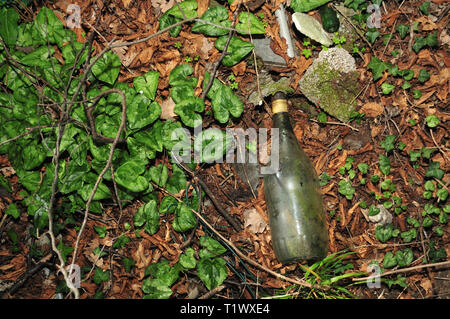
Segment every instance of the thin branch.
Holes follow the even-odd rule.
[[[242,229],[241,227],[233,218],[223,207],[222,205],[217,199],[207,184],[190,169],[185,165],[182,162],[178,157],[177,154],[173,153],[172,156],[174,160],[178,164],[187,172],[191,175],[194,181],[198,183],[205,192],[219,212],[225,219],[235,230],[236,232],[240,232]]]
[[[209,81],[205,89],[202,94],[202,100],[205,100],[207,95],[213,84],[214,79],[218,69],[227,52],[231,39],[234,33],[234,31],[230,30],[228,36],[228,37],[221,55],[219,59],[216,63],[212,72],[210,76]],[[239,1],[238,6],[234,14],[233,21],[233,25],[232,23],[233,28],[236,26],[239,9],[240,9],[241,1]]]
[[[112,164],[113,157],[115,148],[119,141],[121,133],[125,127],[126,121],[126,99],[124,94],[121,90],[117,89],[110,89],[105,91],[104,91],[98,95],[98,100],[104,95],[114,93],[118,93],[122,100],[122,112],[121,123],[117,132],[114,140],[110,148],[109,156],[107,162],[105,166],[98,177],[89,197],[87,202],[83,221],[78,234],[75,245],[71,267],[73,268],[78,250],[79,243],[84,229],[88,218],[88,214],[90,207],[91,203],[99,185],[102,180],[104,175]]]
[[[424,268],[433,267],[446,266],[450,265],[450,261],[444,261],[446,262],[441,262],[422,265],[415,266],[406,268],[389,271],[381,274],[369,276],[368,277],[356,278],[351,279],[354,281],[362,281],[369,280],[386,276],[398,273],[407,272]]]
[[[0,147],[3,146],[3,145],[21,138],[30,134],[35,130],[43,128],[51,127],[55,127],[57,125],[40,125],[33,127],[27,128],[25,129],[29,131],[23,133],[19,135],[1,142],[0,143]]]
[[[231,241],[227,239],[221,234],[210,224],[206,220],[203,216],[194,209],[190,208],[191,211],[212,231],[224,242],[230,247],[232,248],[237,255],[251,265],[260,269],[266,272],[279,279],[284,280],[297,285],[320,290],[328,290],[330,287],[323,285],[314,285],[304,281],[306,280],[289,278],[266,267],[253,260],[236,247]],[[178,198],[173,194],[162,187],[158,186],[158,188],[169,195],[173,196],[177,201],[182,202],[182,200]]]

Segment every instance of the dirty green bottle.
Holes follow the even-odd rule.
[[[277,259],[284,264],[293,262],[322,260],[327,254],[328,248],[328,235],[325,215],[318,178],[312,163],[301,147],[293,131],[287,109],[287,101],[284,93],[278,92],[273,96],[272,104],[273,118],[273,128],[278,128],[279,144],[279,164],[276,173],[264,175],[264,188],[273,246]],[[272,153],[271,158],[275,160]]]

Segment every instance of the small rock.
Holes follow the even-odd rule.
[[[302,93],[313,103],[320,106],[324,111],[342,121],[345,122],[349,121],[351,113],[356,109],[356,97],[360,90],[359,80],[359,75],[356,69],[356,64],[354,59],[344,48],[329,48],[331,49],[321,51],[318,58],[311,65],[300,80],[299,85]]]
[[[381,204],[376,207],[381,210],[380,211],[377,215],[372,216],[368,216],[370,222],[376,223],[375,224],[375,226],[384,226],[392,223],[393,217],[391,213]]]
[[[323,28],[320,22],[315,19],[307,14],[298,12],[297,12],[292,15],[292,19],[297,29],[302,33],[308,37],[328,47],[332,45],[333,43],[329,35]]]

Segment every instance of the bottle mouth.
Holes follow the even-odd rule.
[[[274,95],[273,94],[272,101],[281,100],[286,100],[287,98],[285,93],[281,91],[277,91]]]

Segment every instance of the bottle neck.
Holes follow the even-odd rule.
[[[273,126],[274,128],[278,128],[292,130],[292,128],[289,115],[287,112],[280,112],[273,115]]]

